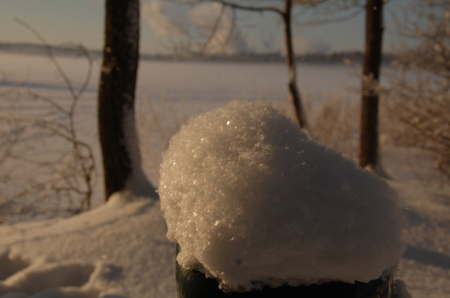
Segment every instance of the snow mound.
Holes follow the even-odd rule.
[[[348,282],[360,281],[365,282],[379,278],[383,272],[397,263],[404,249],[401,237],[401,214],[396,204],[396,194],[386,183],[371,172],[357,168],[353,162],[309,139],[296,124],[264,102],[249,103],[233,101],[226,106],[195,117],[172,138],[169,149],[164,153],[159,191],[162,210],[168,226],[168,239],[181,245],[182,250],[177,259],[184,268],[202,270],[207,276],[217,278],[225,289],[253,290],[264,284],[273,286],[307,284],[332,280]]]
[[[66,219],[56,219],[11,225],[0,225],[0,298],[55,298],[158,297],[176,297],[176,288],[174,274],[174,246],[166,237],[166,225],[161,213],[158,201],[141,197],[133,197],[132,193],[126,191],[114,194],[106,204],[94,209]]]

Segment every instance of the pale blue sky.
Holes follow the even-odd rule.
[[[42,34],[50,44],[58,44],[69,41],[83,44],[87,47],[93,49],[101,49],[103,41],[104,4],[102,0],[0,0],[0,42],[36,42],[34,36],[14,20],[15,17],[20,18],[32,26]],[[364,13],[348,21],[318,26],[304,27],[297,27],[295,31],[298,51],[325,50],[333,51],[352,50],[362,50],[364,41]],[[242,46],[248,51],[271,51],[280,50],[282,46],[281,26],[277,24],[277,17],[267,12],[262,19],[258,14],[251,13],[247,15],[245,25],[252,25],[240,29],[241,37],[246,45]],[[158,33],[143,19],[141,29],[141,53],[153,53],[162,52],[161,42],[165,37]],[[384,49],[390,51],[392,46],[399,38],[390,30],[393,26],[389,11],[386,11],[386,20],[387,28],[384,43]],[[409,0],[394,0],[388,5],[388,10],[398,10],[397,7]],[[148,2],[155,0],[142,0],[142,7],[150,6]],[[164,11],[170,11],[169,7]]]

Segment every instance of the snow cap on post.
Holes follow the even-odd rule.
[[[273,287],[285,285],[304,285],[329,281],[364,282],[379,278],[383,272],[396,264],[404,249],[401,237],[401,214],[395,202],[396,194],[386,183],[371,172],[357,168],[355,164],[338,153],[312,141],[289,119],[273,108],[269,103],[232,101],[223,108],[216,109],[191,119],[172,139],[161,166],[160,196],[162,209],[168,226],[168,237],[171,241],[179,243],[182,249],[177,258],[178,263],[185,268],[198,270],[220,281],[222,287],[227,290],[254,290],[266,285]]]

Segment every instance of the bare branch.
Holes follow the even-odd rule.
[[[8,171],[8,176],[1,177],[0,182],[4,184],[0,193],[0,207],[8,206],[14,202],[19,203],[25,208],[37,208],[39,203],[48,199],[55,199],[55,211],[57,211],[62,199],[72,203],[75,197],[80,198],[79,208],[90,208],[90,203],[93,187],[93,176],[95,172],[95,163],[92,148],[86,143],[77,138],[75,126],[75,111],[79,100],[89,84],[92,73],[93,61],[86,48],[80,45],[75,46],[88,63],[87,72],[81,87],[76,92],[70,80],[53,55],[51,48],[36,30],[21,20],[16,20],[34,34],[47,50],[47,55],[62,78],[70,94],[72,100],[68,109],[56,100],[33,91],[9,93],[17,99],[32,103],[39,109],[46,108],[46,113],[40,113],[18,110],[19,114],[4,113],[0,114],[0,122],[10,126],[1,131],[0,138],[1,149],[0,156],[0,166],[7,164],[14,164],[12,171]],[[62,146],[48,157],[44,158],[36,153],[35,141],[40,139],[52,141]],[[6,105],[15,103],[16,101],[5,101]]]
[[[211,30],[211,32],[208,38],[202,46],[199,51],[199,54],[202,55],[205,53],[207,48],[210,44],[214,37],[217,33],[218,29],[223,17],[226,10],[226,8],[223,4],[220,11],[220,12]]]
[[[268,12],[273,12],[283,16],[286,12],[277,7],[271,6],[260,6],[262,7],[256,6],[237,4],[229,1],[223,0],[212,0],[212,2],[216,2],[221,4],[225,6],[232,7],[230,8],[237,9],[247,11],[259,12],[262,13],[267,11]]]
[[[398,17],[398,31],[416,41],[416,46],[403,46],[398,48],[398,58],[395,62],[396,72],[392,75],[391,84],[387,106],[390,113],[394,116],[407,128],[403,133],[404,141],[407,145],[417,147],[432,153],[436,158],[435,166],[447,179],[448,184],[450,180],[450,96],[450,65],[449,61],[450,55],[450,26],[449,17],[446,12],[450,11],[450,2],[443,0],[429,0],[421,2],[416,1],[406,8],[402,23]]]
[[[70,93],[73,98],[76,98],[76,94],[69,78],[68,78],[60,65],[53,55],[52,50],[50,46],[46,41],[39,33],[39,32],[32,27],[24,21],[18,18],[13,19],[23,26],[31,32],[32,32],[45,48],[50,59],[55,66],[59,74],[60,74],[68,88]]]

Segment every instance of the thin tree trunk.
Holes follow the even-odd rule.
[[[381,65],[382,49],[383,19],[383,0],[367,0],[366,5],[366,27],[365,50],[362,87],[361,125],[360,130],[360,146],[359,167],[370,167],[375,168],[378,163],[378,123],[379,89],[378,91],[380,69]]]
[[[106,0],[105,40],[98,98],[98,123],[100,140],[103,158],[104,179],[106,200],[115,192],[124,189],[133,169],[133,164],[130,150],[127,146],[127,132],[124,128],[130,124],[123,121],[133,121],[128,118],[130,113],[134,118],[134,105],[136,81],[139,53],[139,0]]]
[[[292,0],[286,1],[285,11],[283,15],[284,28],[286,48],[286,61],[288,68],[289,72],[288,85],[289,95],[290,99],[294,105],[297,119],[300,128],[306,127],[306,120],[301,100],[300,94],[297,87],[296,76],[296,67],[295,54],[293,49],[292,30],[291,15],[292,17]]]

